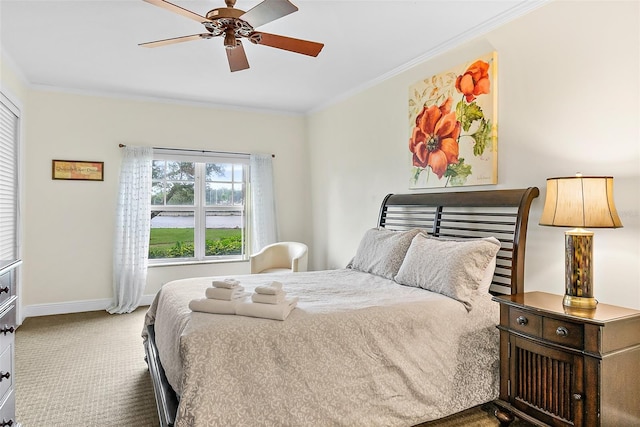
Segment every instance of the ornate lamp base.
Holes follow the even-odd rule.
[[[592,297],[581,297],[573,296],[565,294],[563,301],[563,305],[565,306],[577,308],[590,309],[596,308],[597,304],[597,300]]]
[[[580,308],[596,308],[597,302],[594,297],[592,280],[593,274],[593,260],[592,256],[593,238],[593,232],[578,228],[565,232],[565,280],[566,290],[562,305]]]

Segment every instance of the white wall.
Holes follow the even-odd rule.
[[[26,88],[25,86],[26,82],[24,78],[20,73],[14,63],[3,55],[0,55],[0,89],[4,95],[8,97],[15,104],[20,104],[22,110],[24,107],[21,100],[26,96]]]
[[[39,314],[101,308],[112,298],[112,246],[119,173],[122,153],[118,143],[126,144],[228,151],[273,153],[279,230],[281,239],[309,242],[311,235],[307,222],[310,214],[308,190],[308,155],[305,140],[305,118],[299,116],[225,110],[195,106],[81,95],[32,89],[28,91],[26,102],[30,109],[25,135],[26,188],[23,285],[22,301],[27,316]],[[145,295],[153,295],[166,281],[181,277],[249,273],[248,262],[190,266],[150,268]],[[105,181],[101,182],[51,180],[51,159],[105,161]]]
[[[564,228],[538,226],[543,201],[546,177],[574,175],[578,171],[586,175],[613,175],[615,179],[615,201],[625,228],[595,230],[594,267],[595,296],[602,302],[640,308],[640,107],[640,50],[639,35],[640,2],[595,1],[591,2],[555,1],[462,46],[412,68],[347,100],[314,113],[309,118],[309,142],[311,161],[314,222],[314,243],[313,260],[317,268],[345,266],[354,253],[365,229],[375,226],[380,202],[386,193],[408,193],[409,168],[407,112],[408,87],[420,79],[436,74],[493,50],[498,52],[499,165],[497,186],[466,187],[467,191],[536,186],[542,191],[532,208],[526,263],[525,289],[564,293]]]

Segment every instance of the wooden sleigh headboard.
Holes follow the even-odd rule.
[[[497,257],[497,263],[490,291],[496,294],[512,294],[524,292],[524,268],[527,228],[531,202],[540,194],[537,186],[524,189],[497,190],[464,192],[397,194],[389,194],[384,199],[379,213],[378,226],[393,230],[404,230],[412,228],[423,228],[431,235],[439,237],[462,238],[473,238],[493,236],[500,241],[501,247]]]

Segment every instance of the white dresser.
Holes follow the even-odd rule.
[[[16,277],[18,268],[21,263],[20,259],[10,261],[0,261],[0,427],[11,426],[18,426],[15,415],[14,366],[14,351],[16,320],[16,306],[17,302],[16,291]]]

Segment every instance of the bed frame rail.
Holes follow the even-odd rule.
[[[473,238],[493,236],[499,240],[501,244],[491,288],[491,293],[508,294],[520,293],[524,291],[524,262],[528,221],[531,202],[540,194],[537,186],[523,189],[497,190],[466,192],[429,193],[413,194],[388,194],[384,200],[379,213],[378,226],[394,230],[404,230],[412,228],[423,228],[428,234],[439,237],[460,238]]]
[[[159,357],[155,341],[155,336],[154,325],[152,324],[147,326],[147,339],[144,344],[145,348],[146,359],[151,377],[155,396],[157,409],[161,427],[173,427],[178,407],[178,399],[174,391],[168,382]]]

